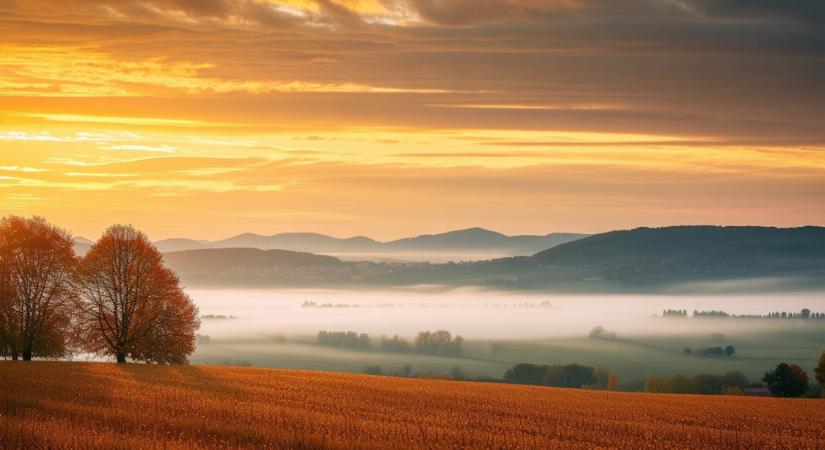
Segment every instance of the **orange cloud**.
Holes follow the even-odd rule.
[[[630,226],[704,222],[785,225],[822,223],[825,198],[825,130],[817,26],[822,16],[793,2],[658,1],[518,0],[0,0],[0,181],[0,209],[45,216],[89,236],[111,222],[133,222],[159,238],[174,235],[215,238],[241,231],[313,230],[335,234],[371,234],[381,238],[478,225],[510,232],[593,231]]]
[[[211,64],[196,64],[184,62],[171,62],[161,58],[137,61],[117,60],[93,47],[18,46],[14,45],[0,45],[0,66],[4,69],[0,76],[0,96],[113,97],[159,95],[178,92],[191,95],[202,94],[238,93],[259,94],[276,92],[285,93],[313,92],[320,93],[423,93],[434,94],[451,92],[447,89],[405,88],[368,85],[350,82],[336,83],[323,83],[303,81],[241,80],[228,80],[202,76],[201,71],[215,66]]]

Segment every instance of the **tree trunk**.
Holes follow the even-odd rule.
[[[124,353],[118,352],[116,355],[117,363],[126,363],[126,356]]]
[[[15,352],[13,352],[12,355],[12,359],[13,361],[17,361],[19,358],[18,359],[18,354]]]
[[[24,361],[31,361],[32,359],[32,352],[30,351],[24,351],[22,355],[23,362]]]

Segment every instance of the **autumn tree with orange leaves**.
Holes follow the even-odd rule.
[[[145,235],[131,226],[116,225],[109,228],[81,260],[76,277],[77,289],[80,296],[78,312],[78,334],[82,348],[93,353],[114,356],[120,364],[128,359],[160,363],[185,363],[188,357],[195,349],[195,332],[199,327],[198,310],[180,286],[178,277],[163,265],[162,256]]]
[[[74,253],[72,236],[68,232],[49,223],[41,217],[25,218],[11,216],[0,219],[0,355],[14,359],[30,360],[34,357],[53,357],[64,356],[69,350],[68,340],[73,306],[72,275],[77,261]]]

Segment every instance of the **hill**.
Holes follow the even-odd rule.
[[[159,251],[164,253],[173,252],[192,250],[208,249],[210,247],[209,243],[183,238],[172,238],[154,242],[154,244]]]
[[[384,259],[400,254],[419,260],[426,260],[428,255],[439,254],[453,255],[457,259],[491,254],[500,256],[527,255],[587,236],[583,234],[569,233],[554,233],[543,236],[509,236],[480,228],[471,228],[439,234],[425,235],[386,242],[381,242],[362,236],[339,238],[317,233],[281,233],[273,235],[263,235],[251,233],[245,233],[227,239],[215,241],[203,241],[184,238],[174,238],[155,241],[155,245],[162,253],[210,249],[249,248],[264,250],[281,250],[325,254],[358,255],[359,259],[367,260],[375,258]],[[95,242],[82,237],[75,237],[75,252],[82,257]]]
[[[523,235],[519,236],[509,236],[481,228],[470,228],[464,230],[460,230],[437,234],[424,235],[387,242],[384,247],[394,251],[459,251],[481,253],[500,253],[506,255],[528,255],[560,244],[577,240],[587,236],[582,234],[568,233],[555,233],[542,236]]]
[[[219,241],[203,241],[184,238],[166,239],[154,242],[159,251],[166,253],[194,250],[238,248],[251,248],[263,250],[281,250],[347,256],[353,260],[378,260],[397,259],[421,261],[439,261],[469,259],[488,259],[492,257],[527,255],[587,236],[583,234],[569,233],[554,233],[543,236],[509,236],[480,228],[471,228],[439,234],[425,235],[386,242],[381,242],[362,236],[339,238],[317,233],[281,233],[273,235],[246,233]],[[94,242],[78,236],[75,240],[75,252],[82,257]]]
[[[250,233],[246,233],[228,239],[212,242],[212,247],[218,248],[241,247],[249,247],[263,249],[279,249],[317,253],[364,252],[376,251],[382,244],[369,238],[361,236],[342,239],[316,233],[283,233],[267,236]]]
[[[164,262],[186,282],[198,284],[246,283],[257,284],[262,280],[270,282],[290,282],[309,283],[349,276],[351,265],[344,263],[336,257],[283,250],[263,250],[251,248],[231,248],[227,249],[209,249],[174,252],[164,254]]]
[[[73,237],[73,248],[75,253],[79,256],[84,256],[90,249],[94,242],[86,238],[78,236]]]
[[[249,247],[263,249],[280,249],[329,254],[381,254],[390,255],[400,253],[408,255],[422,255],[444,253],[469,256],[488,254],[509,255],[529,255],[551,247],[585,237],[587,235],[571,233],[555,233],[543,236],[510,236],[480,228],[472,228],[438,234],[423,235],[386,242],[381,242],[362,236],[347,238],[338,238],[316,233],[284,233],[268,236],[246,233],[231,238],[210,243],[210,247],[217,248]]]
[[[606,447],[639,448],[819,448],[825,443],[825,417],[821,414],[822,402],[815,400],[622,393],[438,380],[424,380],[321,372],[200,366],[170,366],[45,362],[24,363],[0,362],[0,440],[6,448],[278,448],[583,448]]]
[[[825,227],[788,228],[691,226],[643,228],[598,234],[558,245],[534,255],[455,264],[359,263],[342,261],[333,257],[281,250],[233,249],[216,249],[169,253],[165,259],[188,283],[206,283],[306,286],[334,285],[365,286],[391,286],[429,284],[451,286],[485,286],[502,289],[520,289],[577,292],[648,292],[670,290],[687,291],[742,292],[757,290],[804,290],[825,288]],[[497,239],[492,232],[478,229],[458,236],[434,235],[420,238],[419,248],[436,248],[446,239],[454,244],[479,248],[480,243]]]
[[[539,253],[530,258],[530,263],[547,270],[578,270],[582,276],[631,283],[648,283],[765,277],[800,277],[817,276],[825,272],[825,227],[784,228],[756,227],[678,226],[661,228],[643,228],[599,234],[575,242],[567,243]]]
[[[514,257],[462,264],[449,264],[427,267],[416,267],[383,275],[373,280],[391,284],[435,283],[449,285],[478,285],[499,288],[550,290],[573,292],[626,292],[674,290],[693,291],[712,289],[729,292],[742,292],[756,289],[795,290],[818,289],[825,287],[825,227],[788,228],[691,226],[659,228],[642,228],[598,234],[562,244],[528,257]]]

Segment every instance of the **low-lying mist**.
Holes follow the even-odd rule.
[[[825,296],[818,294],[783,294],[726,296],[608,295],[554,295],[507,293],[465,288],[442,292],[427,289],[382,291],[308,290],[209,290],[193,289],[188,291],[203,315],[234,316],[230,319],[204,319],[200,332],[213,338],[248,338],[277,335],[315,335],[319,330],[355,331],[376,336],[396,334],[412,338],[421,330],[445,329],[469,339],[543,339],[586,336],[597,325],[621,336],[658,335],[703,332],[757,331],[777,327],[775,322],[756,320],[678,320],[657,318],[665,309],[704,310],[723,310],[732,314],[766,314],[776,311],[798,312],[805,307],[815,311],[825,311]]]
[[[242,365],[359,372],[450,374],[457,370],[469,377],[501,379],[507,369],[520,362],[543,364],[583,364],[608,368],[626,382],[637,383],[652,374],[724,373],[736,369],[756,381],[777,362],[789,360],[811,369],[825,346],[825,320],[662,317],[663,310],[720,311],[737,315],[763,315],[778,311],[798,313],[805,307],[814,312],[825,312],[825,298],[819,294],[713,295],[690,296],[670,295],[556,295],[501,292],[468,288],[445,291],[434,286],[417,289],[382,291],[313,290],[188,290],[203,315],[198,347],[191,360],[198,364]],[[421,331],[446,330],[463,338],[462,351],[437,355],[418,351],[415,338]],[[319,331],[347,333],[333,333],[346,342],[331,346],[319,340]],[[713,350],[735,347],[735,355],[714,356]],[[400,341],[401,350],[389,346]]]

